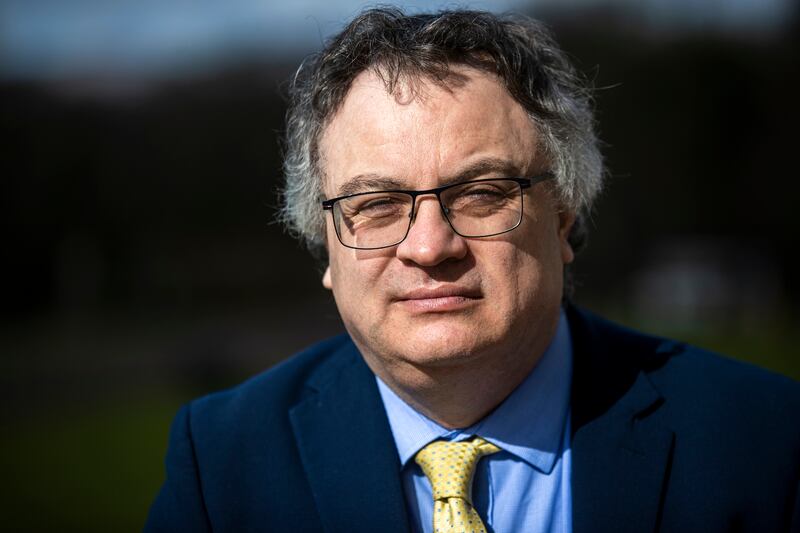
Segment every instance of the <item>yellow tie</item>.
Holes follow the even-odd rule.
[[[433,520],[434,533],[486,533],[485,527],[478,514],[472,506],[471,495],[472,480],[478,460],[483,456],[498,452],[499,448],[477,436],[472,441],[458,442],[434,441],[418,452],[415,459],[431,483],[434,501]]]

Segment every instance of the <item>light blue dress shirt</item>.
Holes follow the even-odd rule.
[[[572,529],[570,478],[570,441],[569,404],[572,367],[572,351],[567,320],[562,309],[556,334],[535,368],[498,408],[485,418],[469,428],[451,430],[443,427],[416,411],[401,399],[384,383],[376,377],[402,465],[402,478],[411,527],[414,532],[432,532],[432,490],[429,481],[414,460],[415,454],[432,440],[442,439],[459,441],[478,435],[500,447],[502,451],[482,458],[478,464],[473,483],[473,504],[489,530],[498,533],[524,532],[529,533],[570,533]]]

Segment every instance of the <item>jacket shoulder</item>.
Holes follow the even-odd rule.
[[[719,427],[739,428],[754,438],[769,435],[783,435],[800,449],[800,426],[789,421],[800,419],[800,383],[787,377],[732,358],[690,345],[684,345],[683,349],[673,354],[663,366],[653,371],[649,376],[650,380],[669,402],[665,406],[678,417],[678,413],[691,413],[692,417],[699,419],[710,428]]]
[[[341,369],[357,362],[360,357],[349,336],[342,334],[313,345],[269,369],[232,388],[207,395],[191,402],[188,407],[190,420],[195,438],[202,437],[206,429],[217,434],[237,434],[251,427],[266,427],[285,426],[287,411],[307,395],[322,386],[326,381],[335,377]]]
[[[193,531],[214,530],[237,531],[252,530],[252,524],[301,524],[305,530],[321,530],[316,514],[309,514],[306,503],[313,498],[306,480],[290,420],[291,408],[361,359],[349,337],[342,335],[317,344],[235,387],[197,399],[182,408],[173,424],[167,456],[167,479],[152,509],[147,531]]]
[[[742,361],[679,341],[646,334],[614,323],[579,309],[572,309],[570,325],[575,325],[582,344],[593,346],[596,371],[605,374],[625,372],[636,373],[643,372],[664,400],[664,408],[672,414],[677,426],[700,422],[710,428],[723,426],[749,428],[753,431],[763,430],[768,424],[773,431],[788,432],[794,442],[800,443],[800,426],[786,422],[800,418],[800,383],[787,377]]]

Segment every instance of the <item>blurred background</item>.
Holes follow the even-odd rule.
[[[0,497],[4,527],[11,531],[138,531],[162,479],[168,425],[179,405],[198,395],[235,384],[314,341],[342,330],[331,297],[321,288],[319,267],[274,221],[281,164],[278,139],[285,110],[285,82],[299,62],[367,4],[355,1],[181,0],[0,0],[0,218],[2,222],[0,315],[0,467],[5,479]],[[529,13],[551,24],[560,42],[597,86],[597,108],[611,179],[594,215],[589,247],[576,263],[577,302],[631,326],[686,340],[800,379],[797,351],[799,318],[796,243],[797,147],[800,104],[796,96],[800,4],[787,0],[508,0],[460,4],[472,8]],[[398,3],[413,12],[455,5],[423,1]]]

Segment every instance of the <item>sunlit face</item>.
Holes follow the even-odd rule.
[[[327,242],[330,263],[323,282],[333,293],[345,326],[373,370],[386,381],[423,379],[429,371],[486,361],[501,364],[510,357],[537,358],[549,341],[556,324],[562,291],[563,266],[574,257],[566,237],[574,217],[558,207],[551,183],[543,182],[525,191],[523,223],[511,232],[488,238],[462,238],[452,231],[433,195],[418,198],[417,214],[406,240],[388,249],[363,251],[343,247],[338,241],[329,217],[327,223]],[[414,97],[403,84],[395,94],[388,94],[383,82],[371,72],[362,73],[353,83],[346,100],[325,131],[320,144],[321,166],[326,177],[325,194],[330,199],[357,190],[373,190],[381,184],[407,189],[428,189],[461,180],[500,177],[531,177],[549,168],[538,147],[538,133],[524,110],[492,75],[465,67],[458,70],[468,78],[465,84],[447,89],[424,81]]]

